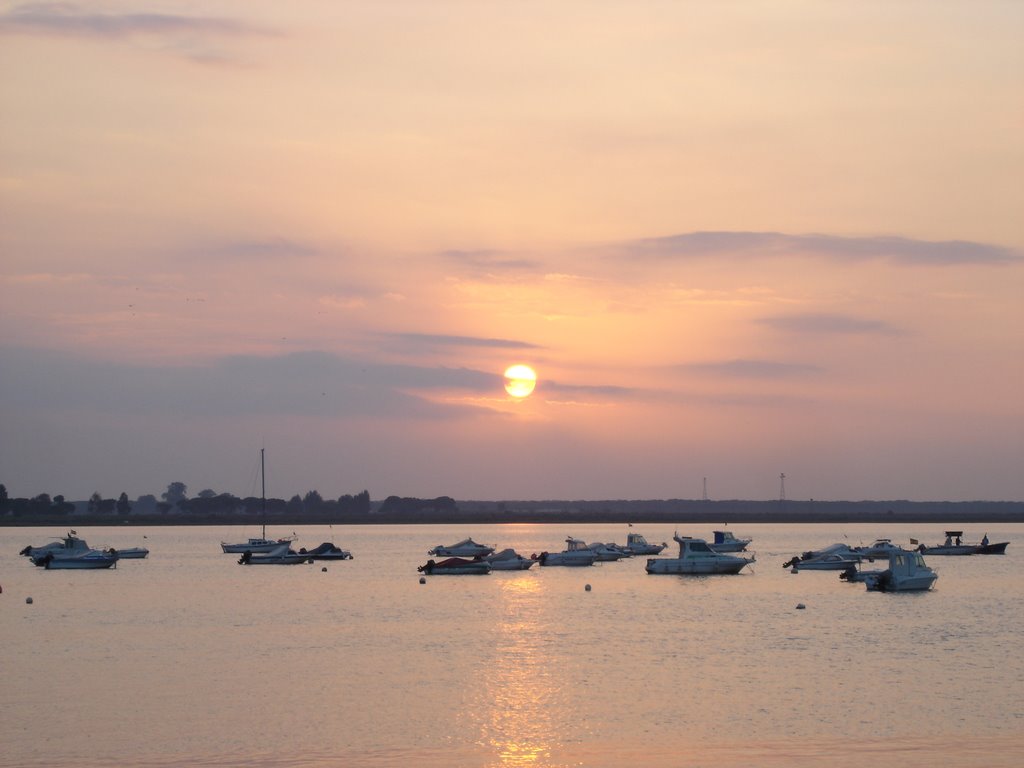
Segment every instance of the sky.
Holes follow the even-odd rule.
[[[0,2],[0,479],[11,496],[160,495],[171,482],[244,496],[259,491],[252,470],[265,448],[267,495],[451,496],[457,499],[695,499],[773,499],[785,492],[790,499],[1023,500],[1024,490],[1024,2],[898,2],[587,0],[299,0],[291,1],[98,0],[86,3]],[[505,394],[502,372],[513,363],[533,366],[538,386],[523,400]]]

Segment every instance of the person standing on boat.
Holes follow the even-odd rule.
[[[981,541],[981,545],[984,546],[988,546],[989,542],[989,540],[987,536],[987,532],[986,532],[983,537]]]
[[[958,535],[956,538],[956,546],[961,546],[962,542],[961,537]]]

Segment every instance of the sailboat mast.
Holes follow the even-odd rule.
[[[262,538],[266,540],[266,508],[265,485],[265,464],[264,457],[265,449],[261,448],[261,500],[262,522]]]

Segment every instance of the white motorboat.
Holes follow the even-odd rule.
[[[311,560],[346,560],[354,558],[350,551],[342,549],[330,542],[324,542],[312,550],[300,549],[298,553],[304,555]]]
[[[108,553],[117,555],[118,559],[143,559],[147,557],[149,553],[149,549],[142,547],[133,547],[120,549],[111,548],[107,550]]]
[[[84,553],[74,555],[58,557],[52,552],[48,553],[39,560],[34,562],[48,570],[91,569],[104,569],[114,567],[118,559],[118,555],[98,550],[89,550]]]
[[[296,537],[286,537],[275,539],[266,539],[266,507],[265,484],[265,449],[260,449],[261,498],[262,533],[260,537],[249,538],[245,543],[233,543],[221,542],[223,553],[234,553],[238,554],[253,553],[268,553],[277,551],[281,545],[290,545]]]
[[[887,558],[890,552],[896,550],[900,550],[900,547],[892,543],[890,539],[884,538],[878,538],[871,545],[858,547],[854,548],[854,551],[859,552],[863,557],[870,558]]]
[[[617,561],[630,555],[614,545],[609,545],[599,542],[588,544],[589,549],[594,552],[598,562],[606,562]]]
[[[513,549],[505,549],[500,552],[484,557],[485,562],[489,563],[492,569],[505,571],[516,570],[527,570],[534,565],[537,561],[532,559],[526,558],[519,554]]]
[[[809,551],[795,557],[783,564],[783,567],[791,567],[796,570],[844,570],[862,561],[862,555],[845,544],[837,543],[816,551]]]
[[[715,552],[726,553],[744,551],[751,542],[752,538],[737,538],[731,531],[718,530],[713,531],[714,539],[709,545]]]
[[[939,576],[926,564],[923,555],[916,551],[900,551],[888,553],[889,567],[880,573],[870,573],[863,579],[868,591],[900,592],[905,591],[926,591],[930,589]]]
[[[418,571],[427,575],[485,575],[490,573],[492,569],[491,564],[481,559],[469,559],[453,557],[437,562],[432,559],[425,564],[417,568]]]
[[[301,554],[290,550],[287,543],[279,544],[277,549],[262,553],[244,552],[237,562],[241,565],[295,565],[311,561],[309,554]]]
[[[84,539],[78,538],[76,530],[70,530],[66,536],[42,546],[38,547],[28,546],[21,550],[20,554],[29,557],[34,563],[50,554],[55,558],[78,556],[89,552],[90,548]]]
[[[470,538],[468,538],[449,546],[440,545],[428,551],[428,554],[439,557],[454,557],[471,558],[479,556],[482,557],[494,553],[495,549],[484,545],[478,544]]]
[[[626,547],[633,555],[654,555],[659,554],[667,547],[667,543],[655,544],[649,543],[642,534],[636,533],[628,533]]]
[[[714,551],[705,540],[691,537],[680,537],[677,533],[673,538],[679,545],[679,558],[652,558],[647,561],[646,570],[648,574],[677,574],[694,575],[717,574],[737,574],[745,566],[756,561],[753,557],[749,558],[741,557]]]
[[[555,553],[543,552],[536,557],[541,566],[592,566],[597,559],[596,553],[592,550],[581,540],[568,537],[566,541],[566,549],[561,552]]]

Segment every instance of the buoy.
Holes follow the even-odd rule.
[[[26,600],[26,604],[32,604],[33,602],[33,598],[31,597],[27,597]]]
[[[325,566],[321,568],[322,572],[327,572],[327,567]]]
[[[592,588],[590,584],[586,584],[585,587],[585,591],[590,592]]]
[[[799,603],[796,605],[796,609],[799,610],[804,610],[806,606],[802,603]]]
[[[425,584],[426,582],[426,581],[425,577],[421,576],[419,580],[420,585],[421,584]]]

